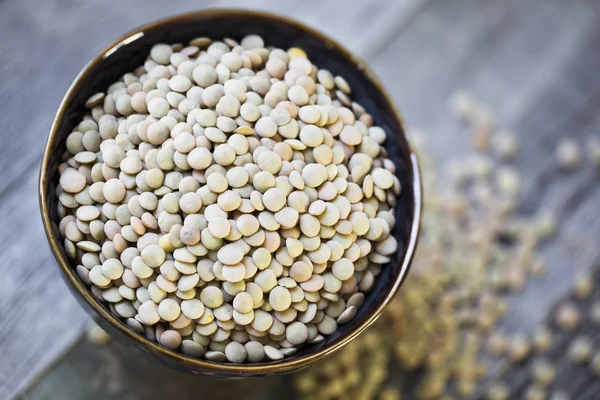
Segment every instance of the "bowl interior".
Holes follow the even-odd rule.
[[[412,255],[420,211],[420,186],[416,161],[407,141],[401,119],[389,97],[381,89],[378,82],[362,63],[337,44],[324,36],[295,22],[275,16],[244,11],[218,10],[175,17],[152,24],[133,32],[91,62],[79,76],[65,98],[55,122],[54,135],[50,137],[42,172],[41,188],[52,228],[48,234],[51,242],[58,242],[57,258],[62,271],[76,293],[79,300],[107,318],[108,308],[90,296],[84,296],[82,292],[89,291],[69,266],[57,228],[59,220],[56,209],[58,200],[54,195],[58,179],[57,167],[68,135],[81,119],[86,111],[83,105],[88,97],[99,91],[104,91],[121,76],[143,64],[152,45],[158,42],[173,43],[184,43],[196,37],[205,36],[217,39],[227,37],[239,40],[245,35],[254,33],[262,35],[267,45],[285,48],[296,46],[304,49],[313,63],[345,78],[352,88],[352,99],[362,105],[374,118],[375,123],[388,133],[387,149],[397,168],[397,175],[402,185],[402,192],[396,208],[396,224],[393,232],[399,243],[399,249],[388,266],[384,267],[366,301],[352,321],[342,326],[333,334],[320,343],[308,346],[294,355],[278,362],[244,365],[246,372],[220,364],[195,359],[161,348],[160,355],[155,352],[157,346],[138,335],[139,340],[132,340],[137,345],[170,363],[194,371],[215,367],[213,372],[231,375],[259,375],[264,373],[285,372],[305,365],[307,357],[323,350],[322,356],[338,348],[345,339],[360,332],[404,278]],[[120,333],[130,328],[113,317],[108,319],[112,325],[121,324]],[[291,361],[291,365],[275,370],[267,367],[270,365],[285,364]]]

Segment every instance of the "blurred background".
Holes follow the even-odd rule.
[[[0,0],[0,172],[0,398],[38,399],[247,398],[278,398],[292,395],[296,398],[425,399],[600,399],[600,337],[600,291],[595,290],[600,224],[600,112],[600,2],[589,0],[446,0],[298,1],[258,0],[234,1]],[[173,372],[114,342],[93,326],[61,280],[48,248],[38,212],[37,179],[40,158],[55,110],[73,78],[92,57],[126,31],[145,22],[183,12],[212,7],[247,7],[293,16],[335,38],[368,62],[392,94],[413,133],[422,162],[426,201],[422,237],[412,273],[396,301],[374,327],[338,355],[296,375],[248,381],[225,382]]]

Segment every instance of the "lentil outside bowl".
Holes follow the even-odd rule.
[[[63,277],[79,302],[101,325],[116,337],[136,346],[152,357],[179,370],[223,377],[255,377],[290,372],[305,367],[326,357],[350,342],[376,320],[396,293],[406,278],[418,238],[421,210],[421,186],[417,158],[407,138],[407,133],[403,120],[390,97],[377,78],[363,62],[338,43],[319,32],[296,21],[276,15],[256,11],[219,9],[189,13],[160,20],[135,29],[116,41],[85,66],[71,85],[61,103],[53,122],[43,155],[39,181],[39,198],[44,227],[50,246]],[[94,92],[103,91],[123,74],[142,64],[152,45],[161,42],[169,43],[186,42],[196,37],[204,36],[214,38],[230,37],[236,39],[254,33],[263,36],[269,46],[287,48],[295,46],[304,49],[313,63],[345,78],[353,89],[353,96],[374,118],[378,126],[383,127],[388,135],[386,146],[390,159],[396,164],[396,174],[403,186],[396,210],[396,222],[393,233],[398,242],[398,250],[378,277],[363,306],[349,323],[342,325],[322,342],[306,346],[293,355],[278,361],[244,364],[221,363],[195,358],[167,349],[135,332],[92,295],[90,290],[78,276],[71,261],[67,257],[58,230],[57,197],[55,193],[59,176],[57,169],[67,136],[85,113],[84,103]]]

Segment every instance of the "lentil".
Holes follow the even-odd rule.
[[[215,42],[207,38],[196,38],[188,45],[154,44],[145,64],[104,91],[95,94],[84,104],[90,112],[66,140],[66,168],[60,168],[58,196],[61,210],[68,209],[59,229],[64,238],[66,252],[77,261],[76,272],[97,296],[139,333],[149,335],[162,346],[214,361],[238,363],[280,359],[293,354],[305,344],[318,342],[355,316],[377,276],[398,247],[393,235],[395,201],[400,192],[394,166],[383,146],[387,132],[376,126],[365,108],[351,99],[352,91],[346,79],[314,66],[302,49],[267,49],[261,37],[251,34],[241,40],[241,46],[231,39]]]

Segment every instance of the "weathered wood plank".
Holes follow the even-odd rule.
[[[600,382],[590,367],[585,362],[583,365],[575,363],[568,354],[569,347],[575,338],[585,338],[591,341],[594,355],[600,344],[598,334],[598,323],[591,320],[585,312],[591,305],[596,304],[600,301],[600,290],[597,285],[590,296],[582,299],[570,294],[556,304],[552,306],[550,314],[544,319],[544,324],[552,330],[552,346],[546,354],[535,354],[524,362],[511,368],[497,377],[498,381],[509,383],[512,389],[511,396],[521,398],[532,385],[531,372],[533,364],[543,359],[552,363],[557,371],[557,375],[549,391],[560,391],[569,393],[572,399],[592,400],[600,397]],[[557,325],[555,318],[557,308],[565,301],[573,302],[582,312],[581,317],[581,325],[573,330],[569,331]],[[593,276],[595,282],[600,282],[600,271],[595,263],[596,269]]]
[[[591,268],[600,258],[600,250],[594,244],[600,228],[600,222],[597,217],[600,194],[598,170],[588,162],[576,173],[561,172],[554,158],[554,149],[561,138],[574,137],[583,145],[587,136],[598,135],[599,118],[596,110],[600,93],[600,82],[592,76],[600,64],[600,55],[596,50],[600,37],[598,3],[587,1],[574,1],[567,4],[558,1],[482,2],[466,0],[450,2],[435,2],[385,50],[379,53],[372,63],[396,99],[409,125],[426,133],[429,146],[440,160],[461,156],[469,146],[470,136],[448,109],[447,99],[457,88],[470,90],[484,103],[490,105],[500,126],[516,130],[521,139],[521,153],[515,164],[522,174],[521,210],[526,214],[541,208],[554,212],[560,221],[558,235],[540,249],[549,269],[545,278],[529,282],[525,290],[512,296],[510,312],[503,324],[507,332],[529,332],[543,320],[552,305],[567,293],[577,273]],[[590,376],[565,363],[564,349],[557,348],[554,355],[562,378],[560,387],[572,393],[572,399],[597,399],[598,389],[590,384]],[[520,368],[506,382],[517,391],[513,398],[520,398],[528,378]],[[502,368],[493,363],[492,379]]]
[[[584,237],[593,237],[600,229],[600,220],[590,218],[585,206],[597,204],[599,194],[596,189],[597,174],[588,163],[584,172],[572,174],[560,172],[552,155],[557,142],[567,134],[582,141],[598,123],[595,105],[600,94],[600,83],[588,77],[600,64],[600,55],[590,50],[600,37],[598,17],[587,1],[573,1],[565,8],[560,1],[484,2],[465,0],[453,2],[435,2],[384,52],[379,54],[372,63],[396,99],[410,126],[421,129],[428,135],[430,147],[440,160],[462,154],[469,145],[469,135],[447,108],[447,98],[456,89],[469,89],[483,102],[490,105],[500,126],[514,129],[521,138],[522,151],[515,164],[523,174],[523,212],[529,212],[540,207],[551,210],[560,218],[562,227],[554,241],[544,246],[543,255],[549,266],[550,276],[514,298],[520,305],[507,321],[508,325],[524,329],[532,327],[543,318],[548,305],[565,293],[576,271],[586,270],[600,253],[589,245],[574,254],[572,247]]]
[[[518,2],[481,2],[473,1],[435,2],[393,43],[375,58],[373,65],[395,97],[410,126],[421,129],[428,135],[430,147],[439,159],[448,159],[464,153],[469,145],[469,136],[448,110],[447,99],[456,89],[468,89],[493,109],[499,126],[514,129],[522,140],[521,156],[514,162],[523,175],[522,212],[529,213],[540,208],[551,210],[561,220],[556,238],[542,246],[542,255],[548,266],[548,273],[543,279],[531,281],[523,292],[512,296],[510,313],[503,325],[508,332],[529,332],[544,319],[551,305],[567,293],[577,273],[592,268],[600,257],[600,251],[594,244],[600,228],[600,222],[597,217],[600,195],[598,171],[588,163],[577,173],[561,172],[554,158],[554,150],[560,138],[573,137],[583,144],[589,135],[598,135],[599,121],[597,106],[600,95],[600,84],[593,74],[600,64],[600,55],[596,50],[600,37],[598,25],[598,3],[586,1],[563,2],[530,0]],[[572,394],[573,399],[594,399],[598,397],[598,386],[591,384],[591,375],[565,361],[564,347],[559,344],[552,354],[561,376],[556,386]],[[520,398],[530,381],[525,369],[518,369],[504,380],[515,390],[511,398]],[[501,365],[493,364],[491,381],[501,369]]]
[[[352,50],[364,55],[387,35],[384,31],[405,21],[423,0],[378,0],[363,4],[357,1],[342,5],[334,1],[281,2],[276,0],[232,1],[211,0],[207,2],[183,1],[169,3],[168,11],[163,0],[116,1],[93,0],[84,2],[69,0],[46,2],[3,0],[0,4],[0,71],[3,78],[0,83],[0,109],[4,118],[0,138],[0,170],[4,173],[0,185],[0,211],[4,216],[0,222],[0,273],[4,277],[0,282],[0,352],[3,358],[0,368],[0,398],[9,398],[36,373],[77,337],[86,318],[61,281],[53,263],[38,216],[37,193],[37,169],[50,123],[62,96],[77,73],[90,58],[120,35],[133,27],[164,16],[209,7],[252,7],[288,15],[318,28],[347,44]]]
[[[582,142],[587,135],[598,132],[600,117],[596,112],[600,91],[600,82],[594,76],[600,65],[600,53],[596,50],[600,39],[600,4],[589,0],[575,0],[566,4],[559,0],[494,1],[459,0],[453,2],[435,1],[387,47],[374,46],[368,38],[361,41],[364,31],[354,34],[355,24],[344,25],[349,33],[327,32],[345,41],[362,55],[376,54],[373,65],[396,99],[410,126],[423,129],[429,136],[432,149],[439,158],[463,154],[470,140],[448,110],[446,101],[452,91],[465,88],[473,91],[479,99],[491,106],[501,126],[514,129],[522,138],[522,153],[515,164],[523,173],[523,212],[530,212],[540,206],[556,212],[562,223],[557,237],[541,249],[549,269],[546,278],[530,282],[525,291],[514,296],[512,312],[504,323],[508,331],[529,331],[542,320],[552,304],[566,294],[576,272],[588,269],[600,258],[600,252],[594,245],[594,239],[600,230],[598,172],[588,164],[577,175],[558,171],[553,158],[553,151],[559,139],[567,135],[573,136]],[[567,387],[583,399],[597,397],[597,389],[578,377],[580,371],[562,360],[557,351],[556,358],[562,374],[561,387]],[[315,2],[299,3],[293,14],[300,19],[310,18]],[[22,205],[23,210],[5,223],[18,224],[38,206],[33,202]],[[15,250],[8,259],[10,263],[0,265],[3,271],[23,263],[24,257]],[[60,380],[55,374],[44,391],[30,392],[47,395],[58,389]],[[337,6],[330,3],[321,17],[313,16],[311,21],[329,21]],[[70,60],[90,58],[79,56],[83,51],[90,55],[95,51],[82,47],[67,53]],[[96,14],[102,14],[100,2],[91,2],[92,6],[75,5],[75,13],[95,8]],[[37,268],[36,273],[45,273],[44,280],[56,275],[50,265]],[[93,348],[83,348],[81,354],[72,357],[99,357]],[[126,26],[126,18],[112,9],[108,15]],[[285,12],[284,5],[271,1],[261,3],[261,7],[282,7],[278,11]],[[87,28],[102,38],[102,22]],[[52,70],[66,83],[71,78],[61,76],[58,61]],[[27,184],[33,175],[25,180],[24,190],[33,193],[36,186]],[[83,24],[54,28],[64,33]],[[16,193],[6,206],[17,207]],[[513,383],[514,390],[521,390],[524,380]],[[44,123],[43,118],[36,129],[38,140]],[[57,35],[51,37],[64,45],[64,36]],[[377,37],[390,38],[387,28]],[[85,381],[90,376],[83,373],[76,378]],[[22,241],[28,236],[22,235],[11,240]],[[12,281],[22,285],[23,276]],[[149,8],[160,14],[159,6]],[[386,15],[384,10],[372,21]],[[90,389],[82,386],[82,396]],[[48,288],[58,287],[55,281]],[[363,10],[356,15],[368,14]]]

